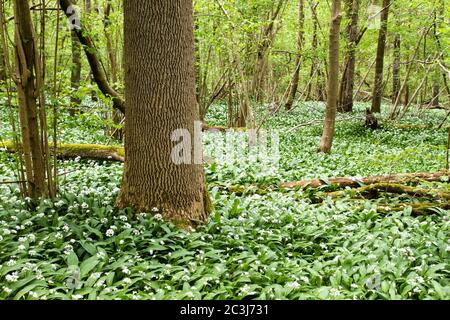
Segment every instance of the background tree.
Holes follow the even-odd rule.
[[[298,6],[299,18],[299,24],[298,28],[299,28],[298,34],[297,45],[297,53],[295,63],[295,68],[291,84],[289,90],[288,100],[285,107],[289,111],[292,107],[297,93],[300,79],[300,73],[302,58],[303,47],[304,37],[305,20],[304,5],[304,0],[299,0]]]
[[[27,184],[26,182],[25,194],[33,198],[51,195],[50,186],[46,183],[47,157],[50,151],[43,146],[44,138],[41,136],[46,134],[46,128],[39,128],[39,115],[37,99],[40,95],[40,91],[43,90],[39,60],[37,56],[32,20],[28,0],[14,0],[14,7],[15,33],[15,59],[16,73],[14,77],[17,88],[22,139],[22,148],[24,160]]]
[[[343,112],[351,112],[353,109],[353,98],[356,57],[356,50],[358,42],[360,39],[358,32],[358,24],[360,5],[360,0],[346,0],[345,3],[347,19],[349,21],[346,32],[347,40],[347,44],[344,70],[341,81],[339,102],[338,107],[338,111]]]
[[[77,97],[78,93],[78,90],[80,86],[82,66],[81,63],[81,57],[82,49],[75,30],[72,30],[71,33],[72,60],[71,75],[71,87],[72,91],[71,100],[72,107],[71,108],[71,114],[74,115],[77,108],[81,102],[81,99]],[[76,5],[78,1],[73,0],[74,5]]]
[[[328,86],[327,103],[324,127],[322,138],[320,144],[320,152],[327,153],[331,152],[332,145],[335,126],[336,115],[338,99],[339,71],[339,46],[341,14],[340,10],[341,6],[340,0],[333,0],[331,12],[330,42],[329,47],[329,69]]]
[[[377,53],[375,71],[375,78],[371,111],[373,113],[377,113],[381,111],[381,104],[383,88],[383,79],[384,59],[386,42],[388,23],[388,18],[390,2],[392,0],[383,0],[382,6],[381,17],[381,23],[378,40]]]

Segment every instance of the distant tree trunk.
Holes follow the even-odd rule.
[[[440,79],[440,73],[438,69],[435,73],[434,78],[432,89],[432,99],[431,103],[432,107],[438,107],[440,104],[439,98],[440,92],[440,87],[439,83]]]
[[[268,57],[269,50],[274,40],[277,30],[274,29],[276,21],[286,0],[278,0],[275,9],[271,14],[269,22],[267,26],[263,29],[262,36],[262,40],[259,44],[257,50],[257,58],[255,66],[254,77],[253,77],[251,89],[253,94],[257,101],[261,101],[262,96],[261,94],[263,91],[261,87],[264,80],[265,74],[267,73]]]
[[[329,71],[328,84],[327,103],[324,127],[322,138],[320,144],[320,152],[326,153],[330,153],[331,151],[334,133],[338,98],[339,74],[339,43],[340,33],[341,11],[340,13],[341,4],[341,0],[333,0],[332,5],[329,52]]]
[[[92,10],[92,5],[91,0],[85,0],[85,9],[87,13],[90,13]]]
[[[345,69],[342,78],[339,103],[338,108],[338,112],[352,112],[353,108],[353,102],[354,80],[356,60],[356,49],[358,38],[358,24],[359,14],[360,0],[346,0],[347,14],[350,21],[347,31],[347,40],[348,44],[345,61]]]
[[[400,91],[401,85],[400,79],[401,57],[401,38],[399,34],[395,34],[394,45],[394,52],[393,73],[393,86],[392,103],[394,104]]]
[[[409,104],[410,92],[410,87],[408,83],[407,84],[406,82],[405,87],[404,104],[405,106]]]
[[[107,0],[107,1],[104,13],[104,28],[106,40],[107,49],[109,60],[109,67],[110,78],[113,88],[117,85],[118,79],[118,67],[116,54],[113,43],[113,39],[111,29],[112,24],[110,15],[112,9],[111,0]],[[122,112],[118,110],[113,110],[112,119],[115,125],[120,126],[122,122],[124,117]],[[123,130],[120,128],[114,128],[112,136],[117,140],[123,140]]]
[[[48,155],[48,150],[44,151],[41,142],[40,128],[38,122],[38,112],[37,105],[38,89],[36,85],[36,78],[39,68],[36,64],[39,60],[36,55],[36,46],[33,34],[34,33],[29,4],[28,0],[14,0],[14,7],[15,35],[15,44],[16,80],[19,105],[19,114],[22,133],[22,143],[26,173],[27,187],[26,194],[33,198],[38,198],[49,194],[45,181],[45,175],[46,169],[44,152]]]
[[[289,93],[288,100],[285,107],[289,111],[292,107],[297,93],[300,77],[300,73],[301,67],[302,55],[304,36],[305,21],[304,6],[304,0],[299,0],[298,8],[299,12],[299,25],[297,45],[297,56],[295,62],[295,69],[292,80]]]
[[[384,58],[386,42],[388,22],[388,18],[390,2],[392,0],[383,0],[383,8],[381,14],[381,27],[379,33],[378,42],[376,63],[375,72],[375,79],[371,111],[373,113],[377,113],[381,112],[381,103],[383,87],[383,78]]]
[[[316,19],[313,19],[313,32],[311,44],[312,51],[311,64],[310,74],[310,78],[314,77],[315,73],[319,73],[320,71],[318,63],[319,59],[318,58],[318,47],[317,49],[318,43],[317,36],[318,30],[318,23]],[[310,81],[309,86],[308,84],[307,95],[306,100],[310,100],[311,96],[312,98],[312,93],[313,81]],[[311,3],[311,12],[313,13],[318,5],[318,1],[317,3]]]
[[[436,41],[437,47],[440,52],[442,50],[438,33],[438,28],[440,28],[444,17],[445,10],[445,6],[444,1],[440,1],[439,12],[439,20],[436,11],[434,12],[433,23],[433,34]],[[433,107],[438,107],[440,103],[439,99],[440,91],[440,77],[441,73],[438,66],[434,74],[433,81],[433,87],[432,92],[433,95],[431,103]],[[447,78],[445,75],[444,77],[445,81]]]
[[[76,33],[73,29],[71,32],[72,60],[71,75],[71,86],[72,92],[70,113],[73,117],[78,107],[82,100],[78,98],[74,95],[78,91],[80,84],[82,67],[81,62],[81,57],[82,49]],[[74,0],[74,4],[78,3]]]
[[[3,50],[3,47],[0,46],[0,82],[2,82],[6,80],[6,71],[5,58],[5,54]]]
[[[206,220],[209,212],[202,160],[201,137],[194,135],[201,130],[196,130],[194,122],[200,118],[196,104],[194,31],[192,0],[156,0],[148,1],[128,0],[124,3],[125,53],[125,88],[127,104],[125,134],[125,166],[122,187],[117,203],[120,208],[131,207],[141,212],[151,212],[155,207],[166,219],[184,227]],[[180,141],[173,142],[174,135],[188,147],[183,153],[181,164],[177,164],[173,156],[175,144]],[[190,141],[194,142],[194,148],[190,146]]]

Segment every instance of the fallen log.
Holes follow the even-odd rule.
[[[394,212],[399,212],[403,211],[409,207],[411,208],[411,215],[416,217],[425,215],[436,214],[438,209],[445,210],[450,210],[450,204],[448,203],[436,204],[438,203],[416,203],[408,204],[404,203],[393,207],[385,206],[377,206],[377,212],[385,214],[390,214]]]
[[[317,188],[330,185],[337,186],[341,188],[349,187],[353,188],[358,187],[380,183],[388,183],[407,184],[414,183],[416,184],[425,181],[430,182],[439,181],[444,177],[450,175],[450,171],[439,171],[441,172],[429,173],[418,173],[396,174],[367,177],[344,177],[332,178],[325,180],[317,179],[283,183],[279,186],[284,189],[305,188]]]
[[[370,185],[351,190],[351,193],[359,197],[366,199],[375,199],[380,198],[381,193],[386,193],[402,195],[403,194],[416,198],[440,199],[448,201],[450,200],[450,193],[431,189],[427,189],[414,187],[406,186],[400,184],[388,183],[379,183]],[[349,193],[347,189],[343,191],[338,191],[325,194],[332,198],[337,198],[345,195]]]
[[[385,205],[377,205],[377,212],[385,214],[390,214],[394,212],[401,212],[408,208],[411,208],[411,216],[417,216],[435,214],[437,209],[450,210],[450,193],[432,189],[428,189],[406,186],[398,184],[380,183],[376,184],[370,185],[351,190],[337,191],[318,195],[323,201],[325,197],[330,197],[334,199],[348,195],[350,195],[352,199],[360,199],[371,200],[381,198],[384,193],[399,195],[407,195],[415,199],[422,199],[417,202],[413,202],[401,203],[393,206]],[[420,201],[427,198],[427,202],[422,202]]]
[[[87,160],[94,160],[115,161],[124,162],[124,157],[125,155],[124,148],[120,146],[109,146],[89,144],[58,144],[56,153],[59,159],[74,159],[79,158]],[[20,148],[17,148],[14,143],[10,141],[0,142],[0,149],[5,149],[6,152],[13,153],[17,152]],[[49,152],[53,152],[53,148],[51,147]]]
[[[58,144],[57,149],[57,158],[62,160],[79,158],[85,160],[109,161],[114,162],[125,162],[125,154],[124,147],[120,146],[110,146],[91,144]],[[16,147],[14,143],[10,141],[2,142],[0,140],[0,152],[3,148],[7,153],[16,153],[21,149]],[[204,158],[204,162],[209,164],[213,163],[216,159],[205,155]],[[53,153],[53,146],[50,147],[50,152]]]

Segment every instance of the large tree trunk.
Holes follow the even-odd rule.
[[[347,14],[350,21],[347,31],[347,38],[348,44],[345,61],[345,68],[341,83],[340,100],[338,108],[339,112],[353,112],[353,102],[354,80],[356,60],[356,48],[359,37],[358,32],[358,22],[359,14],[360,0],[346,0]]]
[[[289,111],[292,107],[297,93],[300,77],[301,64],[302,58],[303,45],[304,37],[305,20],[304,7],[304,0],[299,0],[298,8],[299,12],[299,25],[297,45],[297,55],[295,63],[295,69],[292,80],[289,93],[288,100],[285,107]]]
[[[322,138],[320,144],[320,152],[327,153],[331,152],[335,126],[338,97],[339,75],[339,45],[341,14],[340,10],[341,4],[341,0],[333,0],[330,33],[329,56],[329,71],[328,86],[327,103],[324,127]]]
[[[15,53],[16,71],[15,80],[17,85],[17,89],[19,105],[19,112],[22,136],[22,141],[27,183],[27,189],[24,193],[33,198],[38,198],[49,194],[45,181],[45,175],[46,169],[44,152],[41,142],[40,130],[38,122],[38,111],[36,98],[39,96],[38,90],[43,89],[36,86],[36,76],[40,67],[35,64],[40,61],[36,56],[36,45],[34,40],[33,27],[28,0],[14,0],[14,7],[15,33]],[[48,149],[44,151],[48,155]]]
[[[375,72],[375,79],[371,111],[374,113],[378,113],[381,112],[381,105],[383,86],[383,77],[384,59],[386,42],[388,22],[388,18],[390,2],[392,0],[383,0],[383,8],[381,14],[381,27],[379,33],[378,42],[376,63]]]
[[[117,203],[119,207],[131,207],[142,212],[150,212],[156,207],[165,218],[182,226],[186,226],[207,220],[209,208],[202,161],[200,130],[195,130],[195,121],[199,119],[199,113],[196,105],[194,41],[193,26],[193,9],[191,0],[157,0],[149,1],[127,0],[124,4],[125,52],[125,82],[127,103],[125,133],[125,167],[122,187]],[[190,149],[185,151],[183,164],[177,164],[172,155],[176,142],[172,141],[174,134],[184,129],[185,135],[183,141]],[[191,148],[189,141],[194,141],[195,147]]]

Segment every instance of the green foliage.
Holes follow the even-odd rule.
[[[345,198],[313,204],[311,191],[285,191],[249,192],[240,196],[213,186],[219,183],[227,185],[341,175],[434,170],[443,168],[445,132],[413,127],[439,123],[444,115],[433,112],[419,118],[408,117],[409,128],[401,128],[400,124],[384,123],[381,131],[364,131],[361,120],[339,122],[334,154],[330,156],[317,155],[316,151],[321,125],[302,128],[294,133],[284,133],[289,129],[314,117],[322,118],[322,105],[310,103],[299,107],[290,114],[281,113],[268,121],[266,128],[278,128],[282,137],[282,159],[279,172],[269,173],[259,172],[248,163],[237,163],[232,168],[213,163],[207,167],[211,198],[215,208],[207,224],[189,233],[161,220],[158,212],[136,215],[130,210],[115,210],[114,203],[119,190],[122,171],[122,164],[87,161],[60,161],[61,193],[56,201],[41,200],[38,204],[20,197],[15,184],[0,185],[0,299],[341,299],[450,299],[450,244],[449,233],[450,221],[448,211],[436,210],[436,214],[412,218],[410,208],[387,215],[378,213],[376,209],[380,200],[356,201]],[[101,128],[102,119],[94,115],[78,122],[68,118],[66,133],[61,135],[62,141],[70,141],[82,136],[81,142],[101,142],[99,131],[88,128]],[[0,181],[10,181],[16,179],[11,169],[14,159],[0,151]],[[382,204],[394,206],[405,201],[404,196],[382,198]],[[216,117],[224,108],[216,105],[210,115],[219,125],[223,119]],[[448,190],[448,183],[424,184]],[[209,135],[205,139],[206,150],[210,149],[213,139]]]

